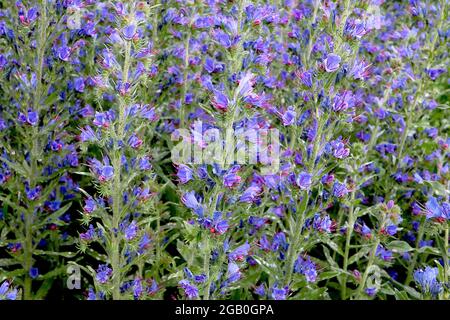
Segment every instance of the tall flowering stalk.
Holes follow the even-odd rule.
[[[165,209],[159,203],[159,194],[161,190],[156,177],[152,170],[152,161],[160,157],[155,141],[154,124],[158,119],[157,108],[153,107],[150,100],[142,100],[153,56],[152,42],[144,38],[146,19],[151,17],[152,11],[150,6],[141,2],[131,1],[103,7],[104,12],[113,12],[116,17],[113,29],[107,27],[96,29],[101,36],[97,48],[97,60],[101,67],[96,75],[90,76],[88,81],[93,83],[92,92],[97,98],[93,113],[89,117],[90,123],[81,128],[80,137],[82,149],[86,152],[89,148],[96,148],[98,157],[86,157],[92,180],[97,190],[94,194],[83,191],[85,195],[82,216],[83,223],[87,226],[86,231],[80,234],[80,248],[82,252],[91,253],[98,260],[98,265],[86,268],[94,279],[95,289],[89,288],[88,299],[100,299],[110,297],[115,300],[132,298],[137,299],[150,297],[159,291],[159,267],[152,268],[161,264],[161,249],[164,245],[160,222]],[[150,265],[151,273],[144,268]]]
[[[2,61],[1,74],[3,81],[2,85],[1,110],[2,135],[1,144],[1,184],[0,199],[3,209],[0,225],[1,230],[0,247],[6,247],[7,257],[1,264],[6,267],[6,275],[12,277],[15,284],[22,288],[24,299],[43,299],[56,279],[65,272],[64,257],[73,257],[73,248],[66,247],[72,243],[66,227],[72,216],[68,211],[72,204],[70,200],[76,196],[77,183],[72,179],[70,172],[78,166],[78,157],[71,134],[69,114],[73,93],[69,86],[61,88],[54,84],[59,82],[68,85],[67,74],[77,69],[78,54],[83,48],[84,42],[71,39],[65,21],[66,17],[64,8],[59,4],[48,1],[34,1],[25,3],[18,1],[14,5],[2,11],[2,21],[0,26],[1,56]],[[66,47],[66,51],[57,50],[62,46]]]

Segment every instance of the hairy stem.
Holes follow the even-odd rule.
[[[38,114],[41,108],[40,102],[42,94],[42,79],[46,45],[47,16],[46,0],[42,0],[40,6],[40,17],[38,29],[37,56],[36,83],[33,99],[33,106]],[[24,283],[24,299],[29,300],[33,299],[32,290],[32,278],[28,275],[33,263],[33,234],[32,229],[33,225],[34,205],[32,200],[24,217],[25,229],[24,264],[24,268],[26,272]],[[38,140],[39,130],[37,125],[32,128],[30,157],[31,169],[31,175],[29,178],[30,187],[33,188],[36,186],[37,178],[39,174],[38,164],[39,144],[39,138]]]
[[[374,263],[377,249],[380,243],[380,239],[378,237],[375,243],[374,243],[369,255],[369,259],[360,284],[356,292],[356,298],[358,299],[361,297],[363,289],[365,288],[366,282],[368,277],[371,270],[371,268]]]
[[[348,221],[347,224],[346,237],[343,266],[344,273],[341,282],[341,299],[346,299],[347,279],[347,273],[349,256],[350,244],[352,235],[354,228],[354,209],[355,193],[354,189],[351,193],[351,197],[350,199],[351,203],[349,211]]]
[[[417,261],[419,254],[416,252],[413,256],[411,263],[409,265],[406,279],[404,285],[409,285],[413,278],[413,273],[416,266]],[[425,226],[424,228],[426,216],[423,216],[420,222],[418,233],[418,235],[416,239],[415,250],[419,249],[420,243],[422,241],[425,231]]]
[[[113,203],[113,228],[111,237],[112,243],[111,261],[113,272],[113,290],[112,292],[113,300],[121,300],[120,286],[122,282],[120,251],[120,245],[121,239],[118,233],[122,212],[122,208],[121,204],[122,200],[122,191],[123,191],[121,175],[122,168],[121,155],[120,149],[118,143],[123,140],[126,121],[125,114],[126,103],[125,98],[123,98],[119,107],[118,128],[115,141],[116,147],[112,154],[113,156],[112,162],[114,166]],[[127,83],[130,64],[131,50],[131,42],[127,41],[125,46],[124,63],[122,71],[122,79],[123,83]]]

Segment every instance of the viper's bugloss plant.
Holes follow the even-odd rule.
[[[107,4],[102,8],[104,14],[111,14],[112,18],[111,25],[96,28],[93,44],[98,66],[92,69],[93,74],[83,81],[93,82],[89,92],[95,99],[90,113],[85,116],[87,120],[79,133],[80,147],[87,156],[91,149],[93,154],[85,157],[85,164],[89,169],[89,174],[92,192],[79,188],[85,196],[80,219],[85,231],[80,233],[79,247],[81,252],[91,255],[95,258],[97,264],[85,266],[94,280],[95,289],[89,288],[88,299],[111,298],[116,299],[137,299],[151,297],[161,291],[159,282],[162,269],[170,263],[162,259],[166,255],[163,251],[168,242],[161,221],[165,214],[164,207],[159,201],[161,189],[152,166],[152,162],[161,158],[156,140],[155,124],[159,117],[159,109],[145,93],[149,81],[147,72],[153,61],[153,42],[146,38],[146,22],[151,16],[153,11],[148,5],[132,1],[125,4]]]
[[[2,64],[1,71],[2,82],[1,113],[1,192],[2,209],[0,246],[5,250],[1,265],[6,268],[3,275],[13,279],[14,284],[22,287],[24,299],[44,298],[55,280],[65,273],[65,257],[73,258],[71,232],[67,227],[74,215],[69,211],[77,192],[77,182],[73,180],[71,172],[79,165],[71,121],[70,104],[74,102],[73,91],[70,87],[70,73],[80,71],[80,58],[83,54],[85,42],[73,38],[65,23],[66,13],[61,4],[49,1],[36,1],[26,2],[18,1],[1,10],[2,21],[0,27]],[[61,48],[69,46],[68,52],[62,53]]]
[[[450,196],[448,76],[448,1],[321,0],[145,1],[39,0],[0,5],[0,299],[37,299],[59,296],[81,299],[372,299],[449,299],[449,240]]]

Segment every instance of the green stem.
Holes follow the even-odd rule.
[[[123,140],[126,122],[125,115],[126,102],[124,97],[119,107],[119,113],[115,143],[115,149],[112,153],[112,162],[114,167],[113,192],[113,228],[111,236],[111,263],[113,271],[113,287],[112,294],[113,300],[121,300],[120,286],[122,282],[121,262],[120,253],[120,247],[121,239],[118,233],[120,221],[122,217],[122,209],[121,205],[122,199],[122,186],[121,173],[122,169],[121,154],[118,144],[119,141]],[[128,76],[130,64],[131,52],[131,41],[127,41],[125,48],[124,63],[122,73],[122,79],[123,83],[128,82]]]
[[[444,238],[444,252],[443,256],[444,262],[444,283],[447,284],[448,282],[449,274],[449,258],[448,254],[449,246],[449,225],[447,221],[446,222]]]
[[[409,285],[413,278],[413,273],[416,266],[418,255],[417,251],[419,248],[421,240],[422,241],[425,231],[425,226],[424,228],[425,220],[425,215],[421,220],[420,222],[418,235],[416,241],[415,248],[416,253],[413,255],[413,259],[409,265],[406,279],[404,285]]]
[[[346,238],[344,255],[343,268],[344,272],[341,283],[341,298],[342,300],[346,299],[347,279],[347,273],[349,256],[350,244],[352,235],[354,228],[354,206],[355,196],[355,192],[354,189],[351,193],[351,197],[350,199],[351,203],[350,207],[348,221],[347,223]]]
[[[41,16],[38,31],[36,82],[36,86],[33,98],[34,109],[39,113],[41,108],[40,101],[42,94],[42,80],[46,43],[47,15],[46,1],[44,0],[41,3]],[[28,275],[33,263],[33,229],[34,201],[31,202],[24,218],[25,228],[24,264],[24,266],[26,273],[24,281],[24,300],[33,300],[32,289],[32,278]],[[39,172],[37,160],[39,152],[39,138],[38,140],[39,131],[38,126],[33,126],[31,134],[30,162],[31,164],[31,176],[29,177],[30,187],[33,188],[36,186],[36,179],[39,174]]]
[[[356,297],[359,299],[361,297],[362,291],[365,287],[366,282],[371,268],[375,260],[376,252],[377,249],[380,243],[380,239],[378,238],[377,238],[370,252],[368,263],[365,270],[364,274],[356,293]]]
[[[187,35],[185,39],[184,47],[185,51],[184,60],[183,81],[183,85],[181,97],[180,110],[180,127],[184,129],[186,112],[185,100],[187,92],[188,83],[187,83],[189,71],[189,53],[190,49],[191,31],[191,27],[189,24],[188,28]]]
[[[301,242],[302,229],[305,222],[307,207],[308,207],[309,195],[308,191],[306,191],[302,202],[300,206],[302,210],[297,210],[297,215],[299,215],[299,218],[297,218],[294,226],[294,230],[292,236],[293,236],[293,240],[291,244],[288,248],[287,256],[286,261],[287,261],[286,266],[286,284],[289,285],[292,279],[293,271],[296,257],[299,251],[300,251],[298,247]]]
[[[211,283],[210,270],[210,258],[211,256],[209,240],[209,235],[206,235],[204,253],[203,269],[207,279],[205,284],[203,296],[203,300],[209,300],[210,296],[210,287]]]

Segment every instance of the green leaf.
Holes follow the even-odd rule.
[[[33,254],[40,255],[51,255],[62,256],[68,258],[72,258],[76,256],[76,252],[63,252],[47,251],[39,250],[35,250],[34,249]]]
[[[0,261],[0,267],[4,267],[14,265],[20,264],[20,262],[16,261],[18,260],[7,258],[1,258]]]
[[[335,270],[331,271],[326,271],[319,274],[319,281],[329,279],[331,279],[338,276],[340,273],[339,271]]]
[[[36,293],[34,298],[38,300],[40,300],[44,299],[51,287],[54,281],[53,279],[46,279],[42,284]]]
[[[45,218],[41,223],[36,225],[38,228],[50,222],[58,224],[58,218],[60,217],[71,207],[72,203],[70,202],[58,210],[46,217]]]
[[[397,301],[398,300],[409,300],[409,298],[408,294],[404,291],[399,291],[398,289],[394,289],[394,295]]]
[[[398,240],[393,240],[395,241],[392,241],[386,245],[386,248],[395,252],[401,253],[406,252],[412,251],[413,249],[407,242]]]

